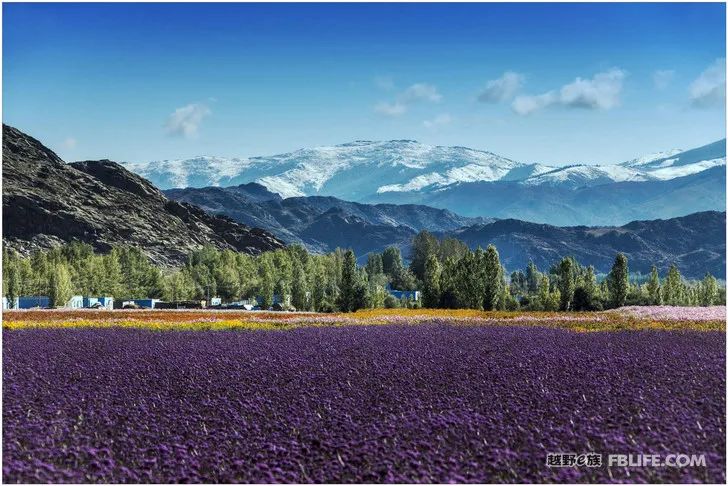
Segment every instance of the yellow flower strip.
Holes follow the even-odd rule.
[[[725,331],[725,321],[671,320],[664,319],[656,320],[614,313],[561,313],[487,312],[468,310],[423,310],[388,309],[360,311],[350,314],[285,314],[255,313],[227,315],[223,312],[204,312],[168,314],[164,311],[127,312],[121,313],[112,312],[87,314],[54,312],[44,315],[35,313],[26,317],[22,312],[6,313],[2,328],[9,330],[47,328],[134,328],[160,331],[177,330],[191,331],[208,330],[281,330],[297,328],[354,325],[419,325],[429,323],[442,323],[471,326],[515,326],[559,328],[579,332],[634,330],[666,330]]]

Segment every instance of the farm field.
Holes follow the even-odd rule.
[[[23,311],[3,313],[3,482],[677,482],[725,482],[725,308],[661,308],[626,308],[602,313],[487,313],[472,311],[374,311],[335,315],[191,311]],[[644,467],[548,468],[545,455],[550,452],[645,454],[705,454],[706,465],[686,468]]]

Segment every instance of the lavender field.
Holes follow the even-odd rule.
[[[725,333],[710,331],[633,331],[581,333],[533,326],[461,326],[427,323],[414,326],[394,325],[301,328],[281,331],[194,331],[160,332],[128,328],[6,329],[3,342],[3,481],[8,482],[539,482],[725,482]],[[679,468],[547,468],[546,452],[656,453],[706,454],[707,467]]]

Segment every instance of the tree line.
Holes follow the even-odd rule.
[[[363,308],[394,307],[464,308],[490,310],[546,310],[587,311],[631,305],[681,305],[692,306],[725,304],[725,291],[710,274],[698,282],[687,282],[673,265],[663,280],[654,266],[647,282],[640,283],[630,280],[627,257],[618,253],[608,275],[599,282],[593,267],[580,265],[573,257],[566,257],[542,272],[531,262],[523,269],[507,274],[493,245],[473,251],[455,238],[438,239],[424,230],[413,238],[409,265],[405,265],[400,249],[392,245],[380,253],[368,253],[365,265],[359,266],[353,251],[340,249],[324,255],[311,254],[298,244],[256,256],[208,247],[192,252],[179,268],[165,269],[155,265],[137,248],[126,246],[116,247],[106,254],[97,254],[89,244],[72,243],[25,257],[4,248],[3,255],[3,295],[10,300],[22,295],[48,295],[52,305],[63,305],[72,295],[112,296],[118,299],[158,298],[170,301],[202,299],[217,295],[227,302],[258,297],[264,309],[273,305],[274,296],[298,310],[325,312],[352,311]],[[421,299],[394,299],[389,290],[421,290]]]

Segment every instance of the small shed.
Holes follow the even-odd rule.
[[[19,298],[15,297],[11,303],[7,298],[8,297],[3,297],[2,308],[3,310],[18,309],[18,304]]]
[[[84,300],[83,296],[77,295],[76,296],[72,296],[65,304],[63,307],[66,308],[76,309],[80,309],[84,307]]]

